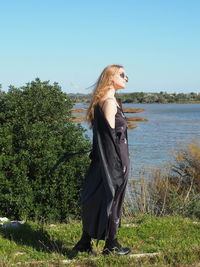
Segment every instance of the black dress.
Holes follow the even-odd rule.
[[[85,182],[81,197],[83,230],[89,234],[93,238],[99,239],[115,238],[121,215],[123,199],[124,201],[125,189],[127,184],[130,161],[129,158],[127,131],[127,123],[124,115],[121,106],[117,108],[117,112],[115,116],[115,129],[111,128],[105,117],[101,107],[97,105],[94,112],[93,135],[93,148],[90,155],[91,163],[85,177]]]

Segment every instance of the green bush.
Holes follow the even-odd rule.
[[[91,145],[88,137],[84,135],[84,130],[79,124],[75,125],[70,122],[71,116],[72,101],[66,94],[62,92],[60,86],[56,83],[50,86],[49,82],[42,82],[38,79],[29,83],[25,87],[18,88],[10,87],[8,93],[0,91],[0,196],[0,215],[18,219],[30,219],[50,221],[61,221],[65,220],[70,216],[79,216],[80,212],[79,205],[79,200],[80,190],[84,178],[84,174],[89,163],[89,158],[87,154],[72,157],[60,165],[51,176],[50,169],[56,163],[57,159],[65,153],[71,153],[79,151],[88,150]]]

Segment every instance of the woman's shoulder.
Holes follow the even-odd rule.
[[[115,108],[119,107],[119,105],[115,98],[109,97],[105,98],[104,98],[99,101],[99,106],[103,109],[105,106]]]

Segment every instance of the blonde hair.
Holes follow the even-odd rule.
[[[91,126],[93,125],[94,115],[94,110],[96,105],[100,102],[101,98],[105,96],[106,92],[109,91],[110,88],[112,84],[112,78],[115,74],[120,68],[123,68],[123,66],[119,65],[109,65],[103,70],[98,79],[95,85],[91,99],[91,101],[86,114],[86,120],[90,125]]]

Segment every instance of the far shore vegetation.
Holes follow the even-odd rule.
[[[122,103],[126,103],[145,104],[149,104],[153,103],[164,104],[170,103],[179,104],[196,103],[200,103],[200,93],[196,93],[192,92],[188,93],[169,93],[161,91],[162,92],[156,93],[146,93],[142,92],[124,93],[117,93],[117,97],[121,99]],[[74,101],[76,103],[80,103],[87,104],[89,103],[91,98],[91,94],[76,93],[76,94],[70,93],[72,94],[68,94]]]

